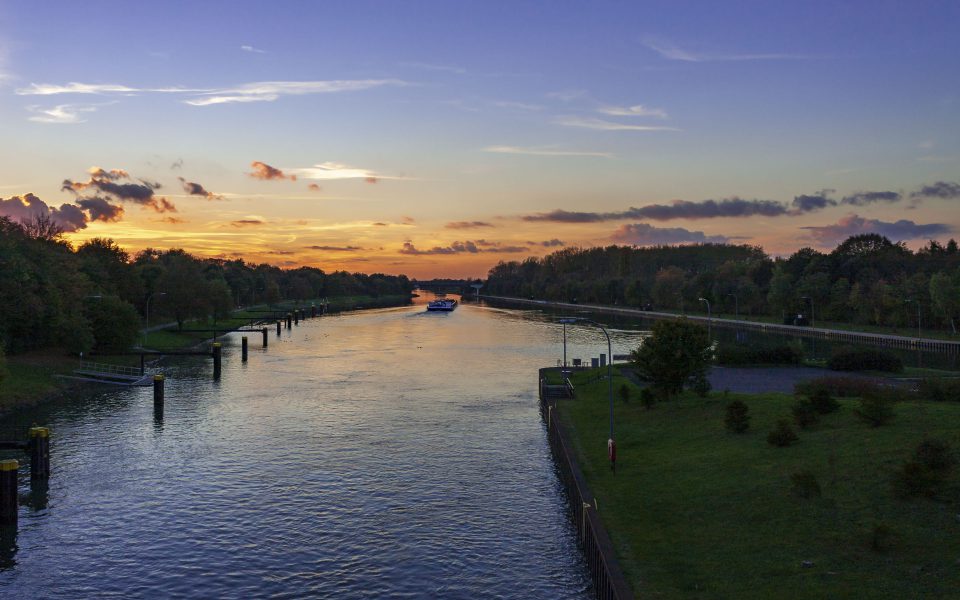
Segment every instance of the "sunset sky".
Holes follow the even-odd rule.
[[[413,277],[482,276],[499,260],[520,260],[570,246],[674,244],[707,241],[759,244],[772,254],[787,254],[805,245],[827,250],[852,233],[877,232],[912,246],[960,236],[960,2],[517,2],[5,2],[0,5],[0,213],[19,218],[47,210],[75,242],[109,236],[129,250],[182,247],[195,254],[291,266],[407,274]]]

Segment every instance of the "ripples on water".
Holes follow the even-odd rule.
[[[0,574],[0,596],[20,598],[114,596],[122,597],[431,598],[588,598],[590,585],[566,513],[566,502],[555,475],[536,403],[536,368],[555,363],[562,353],[560,327],[530,313],[467,305],[449,314],[426,314],[421,306],[352,313],[308,321],[259,350],[259,334],[251,334],[250,360],[241,364],[236,333],[226,345],[222,380],[213,383],[209,361],[194,359],[168,363],[164,420],[154,421],[150,388],[100,391],[15,418],[19,427],[36,420],[52,427],[53,471],[46,508],[22,507],[17,547]],[[568,327],[569,357],[605,352],[602,333],[582,327]],[[636,346],[636,332],[615,332],[615,354]],[[28,489],[28,472],[21,470],[21,492]]]

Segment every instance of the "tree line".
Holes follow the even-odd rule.
[[[917,326],[918,305],[924,327],[947,328],[955,333],[960,311],[960,252],[954,239],[944,245],[932,240],[916,252],[877,234],[863,234],[850,237],[828,253],[805,247],[786,257],[770,257],[759,246],[718,244],[650,247],[613,246],[590,248],[567,248],[543,257],[500,263],[488,272],[484,293],[558,300],[624,305],[672,310],[703,311],[702,297],[709,301],[714,314],[770,315],[787,320],[794,314],[812,314],[817,320],[900,327]]]
[[[40,220],[23,224],[0,216],[0,348],[11,354],[45,347],[62,347],[74,352],[124,348],[133,340],[148,316],[152,324],[175,320],[181,327],[189,319],[221,319],[239,305],[273,304],[286,300],[305,300],[323,297],[409,295],[413,287],[407,277],[337,271],[330,273],[311,267],[284,270],[267,264],[251,265],[242,260],[200,259],[181,249],[163,250],[147,249],[131,256],[111,239],[95,238],[75,248],[62,238],[59,230]]]

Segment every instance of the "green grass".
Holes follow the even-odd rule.
[[[41,399],[65,388],[65,381],[54,376],[58,374],[69,374],[78,364],[76,359],[59,350],[48,350],[7,357],[6,375],[0,384],[0,414],[22,407],[33,405]]]
[[[858,401],[841,399],[841,411],[825,417],[814,431],[799,431],[800,441],[787,449],[771,447],[764,439],[779,418],[789,418],[793,397],[778,394],[713,396],[705,400],[691,395],[644,410],[635,389],[629,404],[623,404],[616,392],[626,380],[613,381],[619,465],[614,476],[607,460],[608,406],[606,381],[576,384],[578,399],[560,402],[560,415],[570,430],[585,476],[599,503],[599,513],[607,525],[625,571],[638,596],[660,598],[954,598],[960,586],[960,480],[956,467],[950,478],[949,493],[936,500],[896,500],[890,491],[890,473],[906,459],[925,435],[947,440],[956,452],[960,447],[960,403],[900,403],[893,424],[871,430],[852,415]],[[739,398],[748,404],[752,418],[750,431],[742,435],[727,433],[723,424],[726,402]],[[790,473],[809,468],[822,485],[823,497],[806,501],[791,494]],[[872,529],[881,523],[894,531],[893,546],[883,553],[870,548]],[[814,563],[812,568],[801,567],[808,560]]]

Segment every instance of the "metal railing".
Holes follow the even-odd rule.
[[[90,361],[81,361],[80,366],[76,371],[79,372],[128,377],[140,377],[142,374],[140,367],[129,366],[125,365],[118,365],[106,363],[98,363]]]

